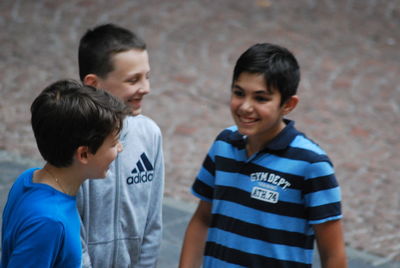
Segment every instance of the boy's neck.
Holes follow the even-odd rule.
[[[247,156],[249,157],[265,148],[265,146],[269,143],[276,137],[277,137],[286,126],[286,124],[283,119],[282,119],[278,125],[275,130],[267,135],[259,136],[249,136],[247,140],[246,146]]]
[[[33,182],[46,184],[54,188],[63,193],[74,197],[77,193],[81,184],[83,183],[84,179],[79,179],[75,172],[70,168],[60,168],[53,166],[48,163],[42,168],[44,169],[39,170],[35,173],[33,178]]]

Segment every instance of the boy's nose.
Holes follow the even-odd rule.
[[[118,140],[117,149],[118,153],[122,152],[123,150],[123,146],[121,142],[119,141]]]
[[[244,112],[251,112],[253,107],[250,101],[244,100],[241,106],[240,105],[240,109]]]
[[[145,95],[149,93],[150,91],[150,84],[148,80],[147,80],[143,82],[140,87],[138,91],[139,94]]]
[[[138,92],[143,95],[145,95],[149,93],[150,92],[150,88],[148,87],[142,87],[140,88],[139,88]]]

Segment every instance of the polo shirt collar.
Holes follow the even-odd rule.
[[[298,134],[299,133],[295,128],[294,126],[295,122],[291,120],[285,119],[283,120],[286,124],[285,128],[274,138],[268,143],[266,145],[262,151],[271,151],[269,150],[276,151],[286,149],[293,140]]]
[[[299,133],[294,127],[295,123],[294,121],[287,119],[283,119],[286,125],[284,129],[264,147],[261,151],[277,151],[281,150],[286,149],[293,140]],[[233,145],[240,149],[244,149],[246,145],[247,140],[247,136],[242,135],[237,131],[232,132],[229,139]]]
[[[237,130],[230,134],[229,139],[232,145],[233,145],[239,149],[244,149],[246,145],[246,140],[247,140],[246,136],[243,135]]]

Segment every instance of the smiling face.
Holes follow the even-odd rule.
[[[114,133],[108,136],[104,141],[95,154],[89,153],[90,162],[91,170],[92,174],[88,177],[93,178],[102,178],[106,177],[107,172],[109,169],[109,167],[112,162],[122,150],[122,145],[119,140],[119,136]]]
[[[237,80],[233,82],[230,105],[232,115],[240,133],[244,135],[248,136],[249,143],[258,144],[266,144],[277,135],[285,126],[282,117],[291,111],[297,103],[296,97],[294,96],[282,105],[280,105],[281,99],[281,95],[278,90],[269,90],[266,86],[264,75],[245,72],[240,74]],[[293,107],[293,97],[295,102]]]
[[[96,87],[106,90],[115,96],[121,99],[124,103],[130,107],[132,115],[137,115],[141,113],[142,103],[143,96],[150,92],[150,86],[149,79],[150,69],[148,55],[146,50],[133,49],[115,54],[112,58],[113,70],[107,74],[105,78],[97,77]]]

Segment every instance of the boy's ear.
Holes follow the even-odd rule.
[[[299,97],[296,95],[292,95],[283,105],[283,114],[286,115],[290,113],[297,105],[299,101]]]
[[[89,153],[90,153],[89,150],[88,146],[80,146],[76,149],[75,154],[75,156],[77,161],[83,164],[87,164],[88,163]]]
[[[86,85],[92,86],[97,88],[99,83],[99,79],[97,75],[93,74],[89,74],[85,76],[83,80],[83,84]]]

